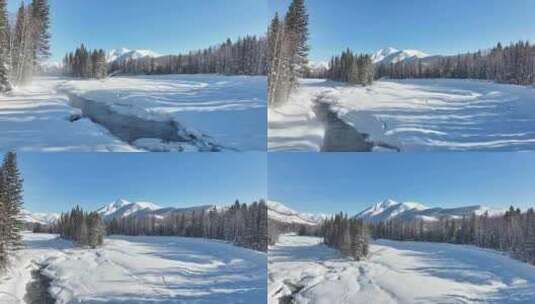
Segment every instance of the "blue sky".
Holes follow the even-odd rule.
[[[37,153],[18,153],[19,166],[25,180],[24,187],[25,208],[35,212],[58,212],[67,210],[78,203],[85,208],[94,209],[120,198],[136,201],[150,201],[163,206],[189,206],[205,204],[229,204],[238,199],[243,202],[250,202],[266,197],[266,159],[264,153],[186,153],[182,154],[170,153],[148,153],[134,154],[112,153],[61,153],[57,154]]]
[[[316,61],[325,60],[348,47],[360,52],[374,52],[378,49],[391,46],[400,49],[419,49],[431,54],[451,54],[488,48],[500,41],[508,43],[522,39],[535,40],[535,19],[532,14],[535,10],[535,0],[437,0],[406,0],[402,1],[382,0],[306,0],[309,9],[311,28],[311,59]],[[290,0],[269,0],[272,14],[276,11],[285,12]]]
[[[529,206],[535,206],[535,153],[471,153],[350,153],[330,153],[326,154],[300,153],[273,153],[269,154],[268,199],[282,202],[288,206],[302,212],[331,213],[341,211],[356,214],[372,204],[389,198],[400,201],[417,201],[429,206],[450,207],[482,204],[491,207],[507,207],[512,204],[523,209]]]
[[[267,1],[235,0],[160,0],[152,1],[134,0],[50,0],[52,18],[52,49],[54,60],[59,61],[66,52],[70,51],[83,42],[91,48],[111,49],[124,47],[134,49],[151,49],[161,54],[178,53],[210,46],[224,41],[227,37],[234,38],[248,34],[264,34],[269,20]],[[21,2],[20,0],[8,0],[8,9],[13,12],[17,9]]]

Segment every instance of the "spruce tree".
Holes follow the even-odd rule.
[[[8,47],[9,49],[8,40],[8,24],[7,7],[6,0],[0,0],[0,93],[6,92],[11,90],[11,85],[8,78],[9,77],[8,56]]]
[[[3,209],[5,224],[5,234],[7,249],[10,250],[21,248],[22,242],[21,232],[23,224],[20,218],[20,213],[23,202],[22,194],[23,188],[23,180],[17,166],[16,154],[13,152],[8,152],[5,157],[2,167],[2,178],[0,194],[3,196],[0,199],[3,203],[4,208]]]
[[[49,9],[49,5],[47,0],[33,0],[31,5],[32,13],[33,34],[34,44],[34,52],[36,63],[41,62],[49,58],[50,54],[50,40],[51,36],[49,32],[50,22]]]

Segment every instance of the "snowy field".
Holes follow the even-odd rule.
[[[50,290],[58,304],[77,303],[253,303],[266,303],[266,254],[241,248],[217,241],[172,237],[113,237],[106,239],[103,247],[93,250],[72,248],[69,242],[59,240],[53,235],[27,233],[24,236],[27,246],[15,259],[7,275],[0,279],[0,303],[24,303],[25,286],[30,280],[30,271],[38,264],[48,264],[43,273],[52,279]]]
[[[270,249],[268,266],[269,270],[269,304],[288,303],[286,296],[293,293],[297,303],[317,304],[348,303],[346,304],[388,303],[533,303],[535,299],[535,267],[515,260],[495,252],[468,246],[419,242],[399,242],[382,240],[370,245],[370,254],[367,260],[358,262],[340,256],[336,251],[321,244],[321,239],[313,237],[301,237],[293,235],[283,235],[278,244]]]
[[[280,107],[269,111],[269,149],[273,151],[287,150],[296,151],[320,151],[324,140],[325,127],[312,108],[316,102],[326,103],[344,122],[361,132],[371,135],[370,140],[388,143],[397,146],[403,151],[464,150],[497,151],[516,151],[535,150],[535,89],[531,87],[498,84],[473,80],[434,79],[430,80],[379,80],[369,87],[358,87],[322,80],[304,80],[299,88],[288,103]]]
[[[42,151],[46,152],[75,151],[131,151],[136,149],[110,135],[105,129],[93,123],[88,118],[73,122],[68,121],[71,116],[80,112],[69,106],[68,99],[64,94],[59,93],[54,89],[65,80],[58,78],[38,79],[29,87],[16,89],[11,95],[6,96],[0,95],[0,151],[16,150],[21,151]]]
[[[239,151],[265,151],[267,139],[266,104],[266,77],[203,75],[165,75],[155,76],[115,77],[104,80],[73,80],[57,78],[38,78],[30,87],[17,89],[11,96],[0,96],[0,150],[11,149],[41,151],[127,151],[136,150],[167,151],[181,150],[192,151],[216,147],[220,150]],[[156,133],[158,126],[153,122],[158,122],[163,125],[176,127],[180,136],[195,137],[195,142],[173,143],[161,138],[144,137],[128,142],[109,128],[112,124],[116,132],[129,136],[133,133]],[[69,118],[81,110],[72,106],[72,97],[88,105],[95,105],[87,111],[99,117],[91,117],[92,121],[104,120],[98,125],[86,118],[70,122]]]

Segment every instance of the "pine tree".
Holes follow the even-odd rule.
[[[309,17],[306,10],[304,0],[293,0],[290,6],[285,19],[286,32],[288,33],[287,39],[291,40],[291,56],[290,63],[292,71],[292,77],[291,81],[296,83],[296,77],[302,77],[308,65],[308,56],[309,48],[308,44],[309,32],[308,27]]]
[[[20,213],[23,202],[22,196],[23,186],[23,180],[17,166],[16,154],[13,152],[8,152],[5,157],[2,166],[2,172],[1,176],[2,180],[0,184],[1,188],[0,193],[1,195],[0,200],[3,204],[2,216],[4,224],[3,235],[5,239],[5,245],[7,250],[16,250],[22,246],[22,241],[21,232],[23,224],[20,218]]]
[[[9,69],[7,59],[9,54],[8,51],[9,46],[8,39],[8,24],[7,7],[6,0],[0,0],[0,93],[6,92],[12,90],[11,85],[8,78],[9,76]]]
[[[36,62],[41,62],[49,58],[50,54],[50,40],[51,36],[49,32],[50,23],[49,10],[49,5],[47,0],[33,0],[31,5],[32,11],[33,34],[34,44],[34,57]]]

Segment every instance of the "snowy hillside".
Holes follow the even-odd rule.
[[[441,218],[459,218],[472,216],[472,214],[481,215],[487,212],[491,216],[502,215],[506,210],[498,209],[494,209],[482,206],[471,206],[452,208],[431,208],[416,202],[405,202],[401,203],[389,199],[382,202],[380,202],[368,208],[356,215],[356,217],[368,222],[372,222],[374,223],[396,219],[408,221],[416,220],[435,221]]]
[[[273,201],[267,201],[268,213],[268,219],[276,221],[283,223],[293,224],[316,225],[320,224],[327,216],[323,215],[316,215],[312,214],[300,213],[283,205],[282,203]]]
[[[401,242],[381,240],[371,244],[368,258],[360,262],[343,257],[335,250],[324,246],[321,238],[290,235],[283,235],[277,245],[270,248],[269,261],[268,304],[289,303],[385,304],[440,303],[493,303],[498,304],[519,303],[532,303],[535,298],[535,267],[512,259],[494,251],[459,245],[421,242]]]
[[[58,304],[79,303],[154,303],[169,304],[196,303],[200,304],[239,303],[266,303],[266,254],[234,246],[225,242],[203,239],[172,237],[138,237],[116,236],[107,238],[101,248],[89,250],[71,247],[73,243],[59,239],[56,235],[24,233],[25,248],[16,253],[12,264],[0,284],[0,303],[42,303],[41,299],[24,299],[27,285],[32,279],[31,272],[43,264],[42,273],[51,279],[49,291]]]
[[[53,213],[33,213],[30,211],[26,209],[22,209],[21,212],[21,218],[24,223],[37,223],[45,225],[53,224],[54,223],[59,219],[60,215],[61,214]]]
[[[390,47],[389,48],[381,49],[372,55],[372,61],[376,64],[386,64],[397,63],[403,61],[411,61],[426,58],[431,56],[419,50],[400,50]]]
[[[117,49],[109,50],[106,54],[106,59],[109,64],[114,62],[119,63],[129,60],[134,60],[146,57],[156,58],[162,56],[157,53],[150,50],[131,50],[126,48]]]

